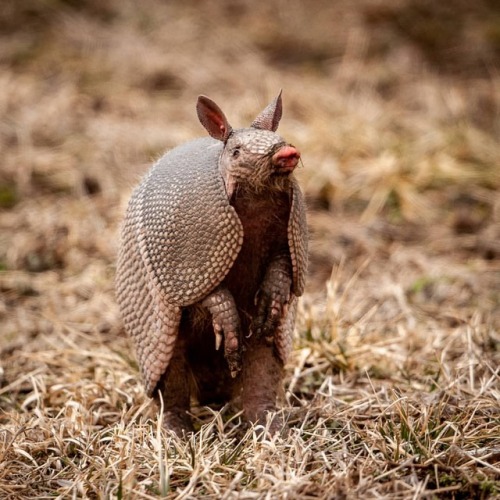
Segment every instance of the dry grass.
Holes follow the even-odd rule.
[[[476,3],[464,18],[458,2],[453,11],[439,10],[429,18],[430,2],[321,2],[316,14],[302,1],[247,2],[67,1],[35,2],[7,1],[0,16],[0,495],[6,498],[500,498],[500,143],[498,52],[498,12],[487,1]],[[220,412],[198,407],[194,411],[200,431],[184,442],[163,432],[157,408],[145,397],[129,344],[124,335],[112,293],[117,228],[130,190],[151,161],[168,148],[203,133],[193,112],[196,95],[202,92],[220,101],[234,125],[246,124],[280,87],[284,87],[285,115],[280,131],[303,152],[304,168],[298,173],[309,199],[312,242],[309,287],[300,309],[295,348],[287,370],[285,412],[290,431],[286,436],[261,441],[227,408]]]

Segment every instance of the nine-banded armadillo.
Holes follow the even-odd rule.
[[[221,403],[238,399],[248,421],[265,423],[267,412],[274,410],[283,375],[283,365],[290,351],[298,296],[303,293],[307,260],[307,231],[303,196],[292,174],[300,158],[298,150],[275,133],[282,114],[281,94],[260,113],[249,128],[233,130],[219,107],[207,97],[200,95],[197,105],[198,117],[211,137],[193,140],[170,151],[155,164],[131,197],[122,229],[122,241],[117,265],[116,291],[126,330],[133,340],[148,395],[163,398],[165,426],[179,434],[193,429],[188,413],[192,395],[202,404]],[[276,431],[280,424],[275,422],[271,425]]]

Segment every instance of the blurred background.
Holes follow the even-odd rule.
[[[207,94],[223,108],[233,126],[245,126],[283,88],[284,112],[280,133],[302,151],[303,166],[297,173],[308,199],[311,234],[311,262],[307,304],[323,300],[332,269],[361,276],[352,304],[362,296],[364,306],[351,312],[359,318],[374,307],[384,319],[396,318],[406,306],[450,322],[470,319],[478,310],[488,323],[498,324],[500,285],[500,73],[500,4],[495,0],[447,0],[269,1],[51,0],[3,0],[0,14],[0,320],[3,326],[0,347],[12,349],[42,332],[50,335],[60,324],[77,326],[80,331],[121,331],[113,295],[113,278],[118,226],[131,190],[151,163],[168,149],[204,133],[195,115],[197,94]]]
[[[216,0],[1,0],[0,11],[0,467],[0,496],[7,498],[85,498],[159,495],[167,481],[172,498],[184,488],[181,496],[249,496],[369,498],[485,498],[499,493],[498,374],[500,347],[500,4],[499,0]],[[286,411],[294,428],[287,441],[231,447],[212,441],[212,426],[225,427],[219,414],[194,407],[207,431],[163,461],[155,406],[149,403],[114,300],[113,284],[119,228],[131,191],[151,164],[167,150],[205,133],[194,110],[198,94],[207,94],[221,106],[233,127],[246,126],[283,88],[284,114],[278,131],[301,151],[303,164],[296,172],[307,198],[310,233],[310,265],[306,292],[300,303],[294,348],[285,373]]]

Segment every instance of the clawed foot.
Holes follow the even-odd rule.
[[[216,338],[216,350],[219,350],[224,338],[224,355],[228,364],[232,378],[233,377],[234,379],[241,370],[241,341],[240,343],[241,333],[239,328],[226,330],[224,324],[217,321],[214,316],[213,325]]]
[[[225,288],[221,287],[212,292],[202,303],[203,306],[208,308],[212,316],[212,321],[215,334],[215,346],[218,351],[224,339],[224,354],[228,364],[232,378],[236,377],[241,370],[241,353],[242,349],[241,340],[241,328],[238,314],[234,300],[230,292]]]
[[[264,337],[269,345],[274,342],[274,334],[282,319],[286,316],[290,299],[291,279],[287,264],[279,261],[275,265],[270,267],[262,284],[256,296],[255,301],[257,308],[257,314],[251,326],[251,333],[256,334],[259,338]]]

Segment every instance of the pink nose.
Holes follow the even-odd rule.
[[[300,152],[293,146],[288,145],[284,146],[275,153],[272,159],[273,164],[280,170],[287,170],[292,171],[297,165],[300,158]]]

